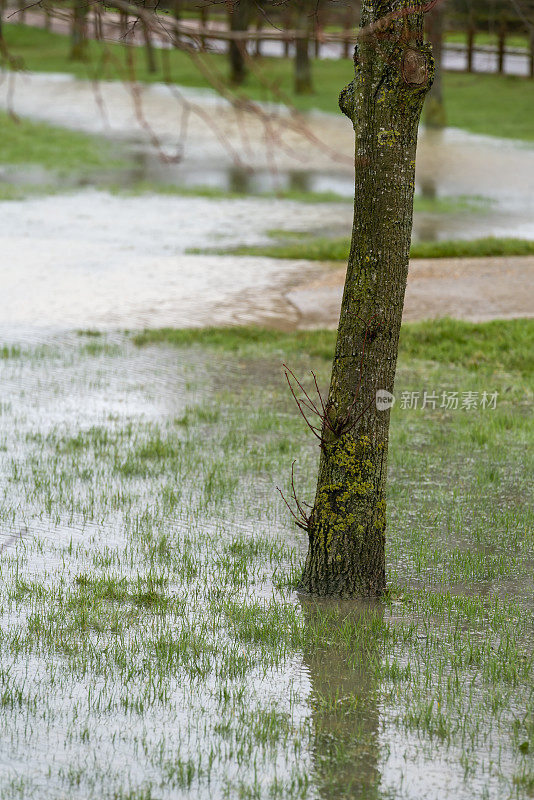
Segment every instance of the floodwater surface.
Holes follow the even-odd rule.
[[[147,180],[179,186],[209,186],[232,191],[260,191],[292,188],[306,191],[335,192],[349,198],[353,195],[353,169],[354,137],[352,127],[344,117],[317,112],[294,115],[277,106],[258,106],[260,113],[235,109],[211,92],[158,84],[135,86],[118,82],[88,82],[62,74],[16,74],[13,84],[6,81],[0,94],[0,104],[22,116],[88,132],[102,133],[137,145],[139,155],[136,168],[122,178],[126,181]],[[491,202],[486,215],[476,215],[468,225],[463,214],[450,219],[442,215],[415,225],[415,235],[421,238],[454,238],[493,234],[534,238],[534,200],[531,189],[534,179],[534,146],[475,135],[451,128],[441,132],[420,132],[416,170],[419,193],[439,197],[481,196]]]
[[[311,204],[261,198],[219,199],[159,195],[121,196],[102,191],[90,190],[0,203],[0,242],[4,256],[1,267],[0,328],[6,333],[24,328],[26,332],[78,328],[93,328],[194,327],[216,325],[255,324],[287,330],[317,326],[336,327],[344,276],[338,265],[260,257],[189,253],[196,248],[226,248],[236,245],[270,244],[269,229],[306,230],[313,221],[317,231],[339,226],[343,215],[350,230],[351,209],[337,203]],[[517,258],[412,262],[403,317],[412,320],[449,316],[472,320],[532,315],[532,258]]]

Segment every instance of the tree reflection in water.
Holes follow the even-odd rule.
[[[302,653],[312,686],[310,697],[313,725],[312,743],[316,780],[320,797],[324,800],[338,800],[342,798],[376,798],[380,797],[379,746],[378,730],[379,726],[378,692],[379,688],[379,662],[383,629],[383,607],[378,601],[319,601],[300,597],[300,601],[307,628],[309,644]]]

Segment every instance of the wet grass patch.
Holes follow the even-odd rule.
[[[0,112],[0,123],[2,127],[2,137],[0,143],[0,165],[38,165],[46,170],[53,170],[60,173],[76,170],[82,174],[88,170],[101,169],[117,169],[126,165],[126,160],[118,154],[116,145],[102,137],[92,136],[60,127],[13,117],[4,112]]]

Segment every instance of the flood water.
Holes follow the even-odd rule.
[[[211,92],[157,84],[132,88],[119,82],[89,82],[58,74],[17,74],[12,85],[5,81],[0,92],[0,103],[22,116],[88,132],[101,133],[134,145],[136,166],[116,178],[126,184],[143,180],[186,187],[203,186],[240,192],[293,189],[317,192],[334,192],[349,199],[353,196],[353,129],[344,117],[316,112],[294,116],[277,107],[265,106],[260,114],[234,109]],[[492,234],[534,238],[534,199],[531,188],[534,182],[534,146],[472,135],[452,128],[441,133],[420,131],[417,161],[417,192],[428,197],[478,196],[488,201],[488,207],[475,215],[416,215],[414,236],[424,239],[461,238]]]
[[[270,228],[342,232],[350,229],[351,204],[308,204],[264,198],[215,199],[147,194],[131,197],[70,185],[60,194],[1,203],[0,331],[15,347],[2,350],[0,436],[2,579],[1,583],[1,800],[149,800],[244,798],[272,800],[440,800],[529,796],[524,755],[531,680],[529,551],[524,507],[507,484],[523,489],[526,469],[506,469],[506,459],[525,445],[502,417],[483,450],[466,438],[436,474],[435,441],[448,421],[398,418],[392,433],[409,432],[406,447],[392,447],[392,514],[388,566],[406,592],[391,603],[317,607],[296,596],[291,585],[304,557],[307,542],[290,525],[275,486],[284,482],[295,450],[307,496],[312,491],[318,449],[304,442],[280,375],[281,354],[251,358],[191,346],[138,348],[116,328],[217,325],[253,322],[291,328],[299,322],[290,287],[325,276],[328,265],[260,258],[189,254],[188,248],[265,244]],[[101,85],[109,122],[100,117],[92,86],[64,78],[26,76],[17,81],[14,102],[19,114],[116,136],[135,150],[137,161],[123,186],[144,180],[246,191],[281,186],[350,195],[350,168],[317,145],[314,169],[282,149],[274,172],[257,120],[248,120],[248,163],[237,167],[226,144],[195,113],[181,162],[163,164],[145,140],[124,87]],[[503,232],[534,236],[529,191],[533,151],[448,132],[441,138],[421,137],[419,182],[427,195],[483,194],[490,204],[479,213],[418,216],[415,230],[424,238]],[[147,113],[168,154],[178,154],[178,110],[161,86],[146,91]],[[310,125],[341,154],[351,151],[351,133],[341,121],[313,114]],[[507,472],[491,492],[511,491],[503,508],[472,473],[474,456]],[[232,111],[218,110],[227,141],[241,135]],[[106,329],[106,338],[72,328]],[[448,528],[451,506],[462,523]],[[39,173],[29,170],[22,179],[39,183]],[[510,376],[503,375],[499,389],[509,392]],[[324,635],[312,634],[327,614]],[[428,602],[445,597],[441,613]],[[467,519],[474,505],[483,519]],[[302,132],[286,138],[302,145]]]
[[[523,555],[515,568],[488,581],[477,618],[454,608],[430,616],[401,598],[391,604],[311,604],[275,580],[303,562],[306,542],[290,525],[274,487],[287,469],[288,452],[272,448],[274,440],[290,436],[308,490],[312,482],[317,454],[294,435],[277,357],[258,360],[217,354],[201,348],[134,347],[129,339],[114,333],[105,338],[73,334],[50,338],[0,361],[3,395],[0,423],[0,468],[9,488],[2,500],[2,692],[0,789],[3,798],[84,799],[199,797],[205,800],[239,796],[304,800],[487,798],[508,796],[524,764],[512,734],[528,699],[525,623],[532,601]],[[112,595],[93,602],[82,581],[120,581],[129,586],[149,574],[163,581],[170,607],[145,607]],[[399,450],[393,460],[397,513],[410,515],[415,532],[425,523],[425,512]],[[521,532],[521,520],[509,516],[507,533],[495,523],[484,543],[473,544],[467,528],[442,541],[446,548],[473,548],[473,554],[489,555]],[[420,547],[402,540],[389,550],[388,559],[408,593]],[[439,562],[415,572],[427,595],[446,593]],[[426,487],[434,529],[429,558],[440,543],[440,485],[434,481]],[[504,604],[518,585],[521,618],[511,598],[509,629],[490,610],[499,597]],[[224,481],[221,464],[240,479],[208,502],[214,474]],[[295,619],[302,628],[303,646],[282,643]],[[242,631],[232,620],[245,608],[251,608],[250,627]],[[174,643],[178,662],[164,660],[161,647]],[[477,587],[467,580],[457,587],[459,598]],[[410,537],[392,521],[391,537]],[[268,638],[276,621],[279,652]],[[455,490],[456,509],[471,501]],[[276,433],[264,426],[274,411]],[[323,636],[309,633],[326,622]],[[248,555],[238,571],[240,548]],[[264,619],[267,607],[281,616]],[[519,784],[515,797],[529,796]],[[521,639],[519,656],[513,626]]]

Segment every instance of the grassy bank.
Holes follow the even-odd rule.
[[[60,169],[66,172],[98,169],[113,169],[124,165],[124,160],[119,156],[116,146],[102,137],[91,136],[48,124],[33,122],[22,119],[16,119],[4,112],[0,112],[0,123],[2,130],[0,141],[0,161],[1,165],[22,164],[39,165],[45,169],[56,170]]]
[[[460,367],[476,371],[493,372],[517,372],[526,378],[530,374],[534,374],[534,353],[531,345],[534,338],[534,320],[522,319],[504,321],[500,320],[479,324],[447,319],[402,325],[399,354],[404,364],[412,360]],[[198,345],[245,357],[261,354],[267,358],[280,355],[296,357],[303,352],[314,358],[329,364],[333,356],[336,333],[330,330],[297,331],[291,334],[269,329],[233,327],[229,328],[183,329],[150,329],[133,335],[133,342],[139,346],[166,343],[182,348]]]
[[[5,38],[12,54],[20,59],[27,69],[40,71],[67,72],[85,78],[99,77],[106,79],[153,81],[171,80],[185,86],[205,88],[210,85],[191,59],[183,53],[170,50],[158,52],[159,67],[157,73],[148,73],[142,48],[131,48],[128,65],[125,58],[125,48],[120,45],[101,45],[91,41],[89,50],[90,58],[85,64],[68,60],[69,45],[68,37],[19,25],[5,25]],[[470,75],[446,73],[444,77],[444,88],[449,124],[475,133],[534,141],[534,121],[531,109],[534,102],[534,81],[509,76],[487,75]],[[318,109],[338,114],[337,99],[340,90],[351,78],[352,66],[349,60],[314,62],[314,94],[307,96],[293,97],[293,64],[290,60],[261,58],[255,62],[262,80],[256,75],[250,76],[245,87],[246,93],[254,99],[264,100],[281,99],[278,91],[274,94],[267,86],[278,87],[281,94],[288,97],[301,110]],[[227,74],[227,61],[224,56],[212,55],[205,58],[209,71],[224,79]]]
[[[392,419],[388,499],[387,598],[376,604],[312,604],[293,590],[305,554],[306,540],[291,523],[275,486],[287,492],[292,459],[297,459],[296,482],[302,499],[312,498],[318,456],[282,380],[281,361],[286,359],[303,379],[313,367],[323,387],[329,376],[332,333],[276,334],[254,330],[170,331],[123,339],[83,333],[34,348],[6,346],[0,365],[4,395],[0,461],[7,483],[0,504],[4,540],[0,568],[2,714],[0,732],[5,764],[0,787],[4,799],[142,800],[184,797],[270,800],[435,798],[418,776],[446,762],[448,792],[458,800],[486,797],[529,798],[533,788],[533,597],[530,572],[534,549],[532,516],[527,502],[532,434],[525,356],[532,323],[516,321],[474,327],[450,322],[405,327]],[[421,391],[499,392],[495,409],[404,408],[400,397]]]
[[[205,250],[196,252],[214,252],[239,255],[253,255],[284,259],[301,259],[323,261],[347,261],[350,247],[350,239],[346,237],[335,238],[314,236],[309,234],[283,231],[272,231],[272,237],[280,241],[272,244],[255,246],[242,246],[230,249]],[[473,240],[450,240],[413,242],[410,249],[410,258],[443,258],[466,257],[516,256],[534,255],[534,241],[511,238],[488,237]]]
[[[4,169],[0,186],[0,200],[19,199],[35,193],[47,194],[95,182],[105,183],[106,179],[113,183],[114,178],[130,164],[128,158],[120,152],[119,147],[103,137],[92,136],[47,124],[28,121],[0,112],[0,124],[2,131],[0,139],[0,164]]]

